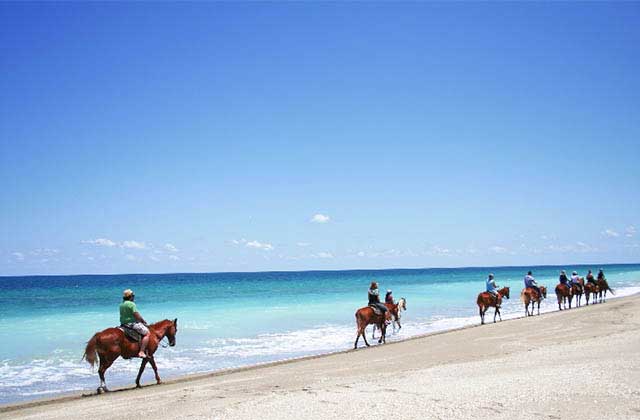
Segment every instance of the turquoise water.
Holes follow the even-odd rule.
[[[391,341],[414,335],[478,323],[476,296],[484,287],[487,272],[495,273],[498,284],[512,286],[512,299],[504,304],[503,317],[519,316],[524,313],[519,298],[523,275],[531,268],[539,282],[553,288],[557,283],[558,270],[577,271],[584,277],[587,269],[603,268],[611,285],[620,297],[640,291],[640,265],[606,265],[598,266],[470,268],[446,269],[350,271],[83,276],[0,277],[0,403],[45,397],[69,391],[93,391],[98,385],[97,373],[81,359],[86,342],[95,332],[118,324],[118,307],[123,289],[130,288],[135,291],[138,308],[147,321],[179,318],[179,330],[176,347],[159,349],[156,355],[161,376],[165,378],[352,348],[355,337],[354,311],[365,305],[369,281],[378,280],[381,290],[392,288],[396,298],[406,297],[408,310],[403,316],[403,330],[390,336]],[[127,361],[120,359],[107,371],[107,384],[111,386],[133,384],[140,360]],[[552,291],[542,310],[555,310],[554,297]],[[144,383],[154,380],[150,369],[143,377]]]

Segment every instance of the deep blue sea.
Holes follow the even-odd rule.
[[[396,298],[406,297],[408,310],[403,315],[403,329],[388,339],[397,340],[424,333],[479,323],[475,301],[478,292],[482,291],[487,273],[495,273],[498,284],[512,286],[512,299],[504,304],[503,319],[524,315],[519,296],[525,271],[532,269],[537,280],[553,289],[557,282],[559,270],[578,271],[583,277],[588,269],[604,268],[607,278],[619,297],[640,291],[640,265],[623,265],[544,267],[509,267],[351,271],[243,273],[0,277],[0,403],[48,397],[67,392],[94,391],[99,382],[96,371],[81,359],[86,342],[95,332],[119,324],[118,308],[124,288],[135,290],[137,307],[147,321],[178,318],[179,329],[176,347],[159,349],[156,354],[160,375],[164,378],[347,349],[352,348],[355,337],[354,311],[367,304],[367,289],[372,279],[379,282],[381,291],[392,289]],[[107,373],[107,384],[112,386],[133,384],[140,361],[118,359]],[[556,310],[555,298],[552,291],[542,307],[544,311]],[[142,378],[145,383],[154,381],[150,368]]]

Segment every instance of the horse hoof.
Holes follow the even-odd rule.
[[[164,383],[160,380],[158,380],[157,383],[157,385],[160,385]]]
[[[141,384],[137,383],[136,384],[136,388],[142,388]]]
[[[98,395],[102,394],[103,392],[102,388],[100,387],[98,387],[96,391]]]

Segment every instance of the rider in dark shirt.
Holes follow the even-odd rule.
[[[392,290],[388,289],[385,296],[385,303],[388,304],[394,304],[394,299],[392,294]]]
[[[593,275],[591,270],[588,270],[588,275],[587,273],[586,279],[588,283],[597,284],[597,283]]]
[[[602,280],[606,280],[605,276],[602,269],[600,269],[598,273],[597,278],[598,281]]]
[[[371,282],[370,288],[368,292],[368,305],[375,308],[379,309],[382,313],[384,315],[388,309],[384,304],[380,302],[378,286],[377,282]]]
[[[565,286],[569,287],[568,281],[569,281],[565,271],[564,270],[560,272],[559,280],[560,284],[567,285]]]

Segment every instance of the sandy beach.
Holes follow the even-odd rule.
[[[133,416],[160,419],[236,419],[240,418],[281,419],[285,418],[366,419],[382,414],[404,419],[540,418],[555,419],[640,418],[640,314],[638,310],[640,294],[593,306],[436,334],[361,350],[171,381],[160,386],[151,385],[140,389],[129,389],[98,396],[71,396],[45,401],[1,407],[0,418],[25,419],[68,419],[72,418],[119,419]]]

